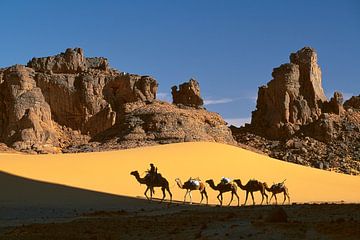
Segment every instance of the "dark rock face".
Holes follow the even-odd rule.
[[[86,58],[82,49],[74,48],[54,56],[39,58],[34,58],[25,66],[18,65],[8,68],[0,69],[0,141],[18,150],[32,152],[57,152],[70,146],[76,149],[78,144],[86,144],[92,139],[102,139],[112,143],[117,139],[116,144],[92,143],[91,146],[102,145],[101,151],[110,148],[126,148],[140,145],[189,141],[214,141],[234,143],[231,133],[227,128],[225,123],[219,115],[198,109],[180,109],[174,105],[162,104],[156,100],[158,84],[154,78],[121,72],[110,68],[106,58]],[[193,107],[202,105],[198,83],[192,79],[189,83],[181,85],[178,95],[179,103]],[[91,147],[85,151],[92,150]]]
[[[200,95],[200,88],[199,83],[195,80],[190,78],[189,82],[186,82],[180,85],[179,86],[179,90],[177,86],[173,86],[172,89],[173,103],[176,104],[181,104],[186,106],[195,107],[200,107],[204,104],[202,99]]]
[[[326,99],[321,84],[321,70],[317,63],[317,55],[314,49],[306,47],[290,55],[291,63],[282,65],[274,69],[272,74],[273,78],[267,85],[259,88],[256,110],[252,113],[252,120],[251,124],[257,132],[269,137],[274,138],[285,138],[292,135],[300,129],[300,126],[307,124],[317,119],[321,114],[321,105]]]

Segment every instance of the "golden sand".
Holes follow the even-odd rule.
[[[266,182],[270,185],[274,182],[280,182],[286,179],[286,185],[288,186],[292,202],[315,202],[319,201],[328,202],[338,201],[353,202],[360,202],[360,177],[341,174],[302,166],[273,159],[269,157],[236,147],[217,143],[196,143],[186,143],[172,144],[116,151],[89,153],[45,155],[29,155],[5,153],[0,153],[0,170],[8,173],[32,179],[103,192],[127,196],[143,196],[145,186],[138,183],[129,173],[134,170],[138,170],[142,175],[151,162],[158,166],[159,172],[168,179],[175,200],[182,200],[185,192],[176,186],[174,179],[178,177],[184,181],[191,177],[199,177],[203,180],[211,178],[217,183],[222,176],[234,179],[240,178],[244,183],[253,178]],[[207,187],[211,203],[218,203],[216,197],[218,193]],[[238,191],[242,204],[244,201],[245,192],[239,189]],[[193,201],[199,201],[200,197],[198,192],[193,192]],[[225,193],[225,204],[229,201],[230,193]],[[260,194],[255,192],[255,200],[259,204]],[[161,197],[160,188],[156,192],[156,197]],[[278,197],[282,202],[282,195]]]

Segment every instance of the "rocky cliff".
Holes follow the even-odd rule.
[[[341,92],[335,92],[333,97],[328,101],[324,94],[322,86],[321,70],[317,62],[317,54],[314,49],[306,47],[290,55],[290,62],[273,69],[272,75],[273,79],[265,86],[259,87],[256,109],[252,114],[251,123],[241,128],[231,127],[236,140],[240,143],[258,149],[271,156],[280,159],[305,165],[342,172],[356,174],[360,174],[360,110],[359,97],[353,97],[344,103]]]
[[[142,76],[118,71],[109,67],[108,59],[102,57],[88,58],[84,56],[84,51],[79,48],[74,48],[54,56],[39,58],[34,58],[28,62],[26,66],[19,65],[0,69],[0,141],[17,150],[31,152],[49,152],[70,151],[68,149],[78,149],[78,146],[93,145],[107,147],[106,143],[116,139],[116,144],[112,144],[110,148],[123,148],[141,145],[188,141],[216,141],[228,143],[234,143],[231,133],[222,118],[217,114],[198,108],[202,103],[199,84],[193,80],[183,84],[174,95],[174,103],[186,105],[186,109],[156,100],[158,84],[156,80],[149,76]],[[183,86],[191,86],[187,90]]]

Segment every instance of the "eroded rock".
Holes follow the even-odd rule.
[[[251,124],[254,131],[271,138],[285,138],[294,134],[299,130],[301,126],[312,122],[317,119],[321,114],[321,105],[326,99],[321,84],[321,70],[317,63],[317,56],[315,50],[311,48],[306,47],[290,55],[290,59],[291,63],[281,65],[280,67],[274,69],[272,74],[273,78],[267,85],[259,88],[256,110],[253,111]]]
[[[189,81],[179,85],[179,90],[177,86],[174,86],[170,89],[172,89],[173,103],[176,104],[181,104],[186,106],[195,107],[201,107],[204,103],[202,97],[201,99],[200,91],[200,87],[198,82],[194,79],[190,79]]]

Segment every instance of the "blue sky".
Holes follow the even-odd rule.
[[[159,97],[171,100],[170,87],[194,77],[199,81],[207,109],[218,112],[226,119],[236,122],[249,118],[254,110],[258,87],[270,81],[272,69],[288,61],[289,54],[305,46],[312,46],[317,50],[323,74],[323,85],[326,93],[329,97],[336,89],[347,95],[360,95],[360,1],[315,1],[259,1],[253,0],[245,1],[185,0],[173,1],[165,0],[93,1],[89,0],[35,1],[5,0],[0,2],[0,67],[10,66],[16,63],[24,64],[34,56],[39,57],[57,54],[69,47],[83,47],[87,56],[103,56],[108,58],[112,67],[123,71],[154,76],[159,82]]]

